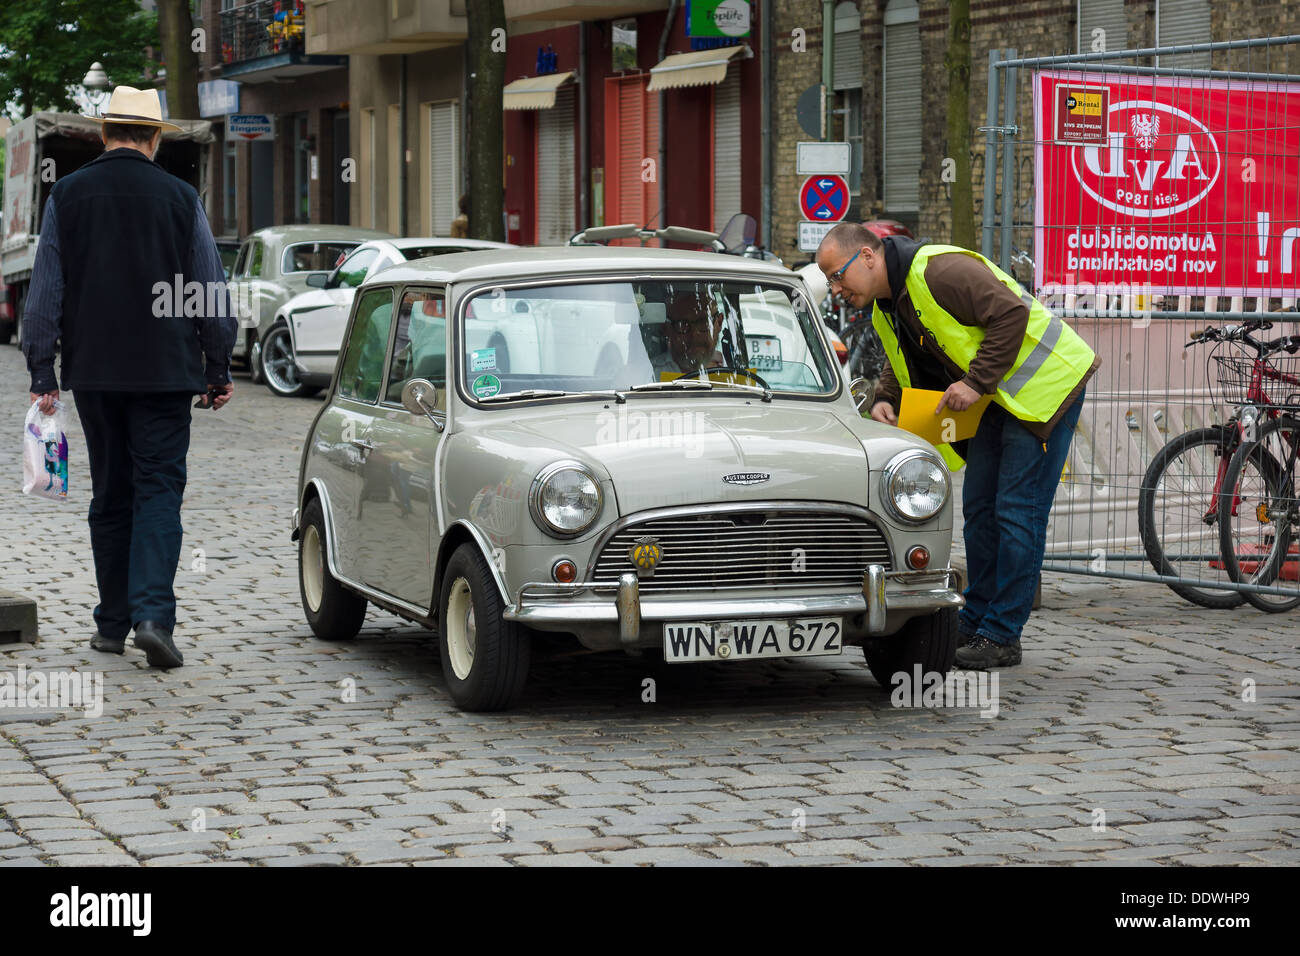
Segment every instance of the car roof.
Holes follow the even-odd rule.
[[[507,281],[547,276],[589,278],[593,272],[722,272],[766,278],[797,280],[798,276],[782,266],[757,260],[717,253],[649,248],[627,248],[592,246],[556,246],[490,250],[451,254],[400,263],[384,270],[373,282],[466,282],[492,280]]]
[[[393,238],[392,234],[378,230],[338,225],[285,225],[265,227],[249,234],[248,238],[257,238],[282,245],[308,241],[387,239]]]
[[[387,240],[390,244],[398,249],[404,249],[424,247],[449,247],[467,249],[496,249],[519,248],[513,244],[493,241],[464,238],[442,237],[407,237]]]

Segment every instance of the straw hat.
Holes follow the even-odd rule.
[[[142,90],[126,86],[118,86],[113,89],[107,108],[102,115],[89,117],[101,123],[107,122],[134,125],[146,125],[180,131],[181,127],[162,119],[160,101],[157,90],[152,89]]]

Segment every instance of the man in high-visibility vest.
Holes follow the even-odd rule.
[[[968,582],[960,615],[956,666],[970,670],[1009,666],[1021,663],[1020,635],[1030,613],[1044,554],[1048,516],[1083,403],[1085,384],[1100,363],[1087,343],[993,263],[970,250],[894,236],[880,238],[859,224],[841,223],[828,233],[817,251],[817,263],[836,292],[855,308],[872,307],[872,322],[889,358],[873,397],[871,418],[895,426],[904,386],[944,392],[935,412],[965,410],[984,394],[993,396],[972,439],[939,449],[952,470],[967,465],[963,488],[963,510]]]

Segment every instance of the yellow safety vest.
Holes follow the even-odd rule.
[[[953,363],[967,373],[985,337],[984,327],[963,325],[936,302],[925,280],[925,269],[931,256],[953,253],[969,255],[983,262],[1004,285],[1011,289],[1029,306],[1030,315],[1023,343],[1016,358],[992,398],[1018,419],[1036,422],[1048,422],[1094,364],[1095,353],[1071,327],[1023,289],[1016,280],[977,252],[950,245],[930,244],[919,247],[904,282],[917,320]],[[910,387],[910,377],[893,328],[878,306],[873,304],[872,321],[899,385]],[[947,443],[938,447],[952,470],[960,469],[965,462]]]

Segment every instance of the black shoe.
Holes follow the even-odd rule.
[[[94,650],[108,653],[123,654],[125,649],[125,639],[112,639],[105,636],[100,632],[96,631],[95,635],[90,639],[90,647]]]
[[[182,656],[173,643],[171,633],[153,622],[143,621],[135,626],[135,646],[145,652],[149,666],[164,668],[180,667],[183,663]]]
[[[962,630],[959,627],[958,632],[957,648],[965,647],[973,643],[977,638],[975,633]]]
[[[967,670],[987,670],[993,668],[1014,666],[1021,663],[1022,655],[1019,642],[1005,645],[996,643],[983,636],[977,636],[973,641],[957,650],[954,663],[955,668]]]

